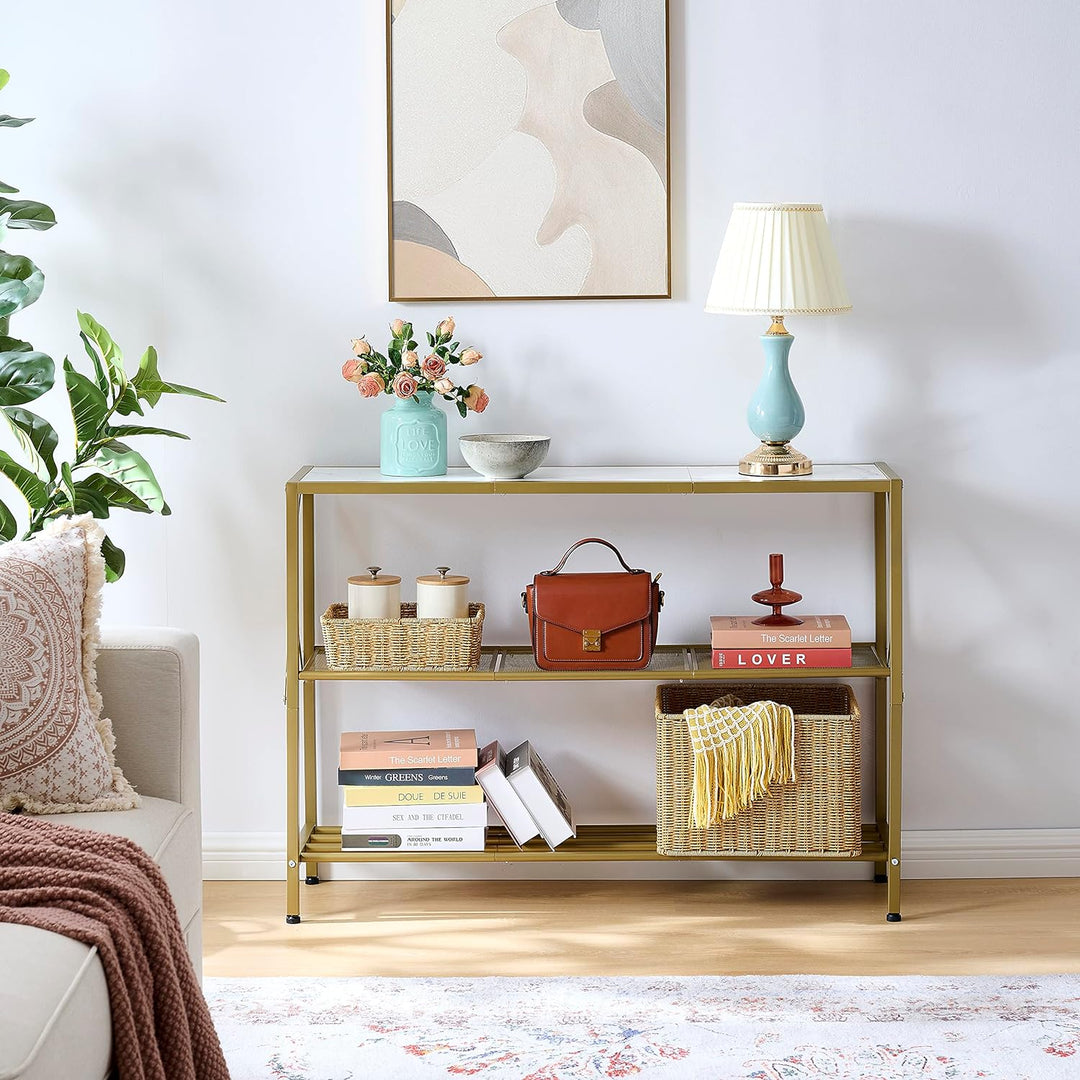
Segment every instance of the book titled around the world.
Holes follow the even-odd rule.
[[[407,731],[343,732],[340,743],[339,770],[406,770],[426,768],[475,768],[477,761],[477,745],[474,731],[470,729],[433,730]]]
[[[544,839],[552,850],[577,833],[572,809],[565,795],[528,740],[507,753],[505,773],[510,783],[525,805]]]
[[[711,621],[711,648],[715,650],[769,650],[850,649],[852,644],[851,628],[843,615],[805,615],[798,613],[802,625],[779,627],[754,625],[755,615],[739,616],[712,616]]]
[[[511,784],[505,773],[506,756],[497,740],[488,744],[479,751],[479,764],[475,775],[476,781],[485,792],[488,804],[493,808],[515,842],[520,847],[539,834],[539,830],[521,797]]]
[[[398,829],[385,831],[342,832],[342,850],[433,851],[483,851],[485,846],[485,827],[480,827],[466,828],[429,828],[417,830]]]

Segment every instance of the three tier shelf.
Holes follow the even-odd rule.
[[[287,616],[286,719],[287,761],[287,923],[300,922],[301,864],[308,884],[318,884],[320,863],[393,861],[525,862],[643,861],[671,858],[657,853],[655,825],[582,825],[576,837],[552,852],[538,839],[519,850],[503,830],[491,827],[484,852],[397,853],[341,850],[340,827],[319,824],[317,815],[316,686],[322,680],[428,680],[490,682],[541,680],[626,680],[664,681],[746,679],[745,670],[713,670],[708,644],[660,645],[647,670],[610,672],[551,672],[537,669],[528,648],[485,645],[479,669],[466,672],[334,672],[326,666],[323,650],[316,642],[315,557],[315,500],[318,495],[353,495],[368,498],[398,494],[482,494],[516,496],[563,494],[679,495],[861,493],[874,497],[875,640],[854,644],[852,669],[754,670],[753,679],[872,679],[875,687],[875,821],[863,826],[861,861],[874,863],[875,880],[887,883],[887,920],[899,922],[901,869],[902,621],[902,481],[885,463],[876,464],[816,465],[810,477],[762,478],[741,476],[735,466],[639,468],[542,468],[523,480],[490,480],[465,469],[451,469],[446,476],[423,478],[387,477],[368,467],[303,467],[286,483]],[[808,854],[801,861],[837,858]]]

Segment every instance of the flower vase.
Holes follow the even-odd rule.
[[[432,404],[432,393],[419,391],[414,398],[398,399],[392,408],[384,412],[381,418],[381,438],[380,473],[392,476],[431,476],[444,475],[447,470],[447,423],[445,411]]]

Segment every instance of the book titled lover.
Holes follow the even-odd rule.
[[[824,649],[800,650],[755,650],[751,649],[731,650],[712,649],[712,668],[850,668],[852,664],[852,652],[850,648]]]

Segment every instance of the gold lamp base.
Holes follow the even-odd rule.
[[[796,476],[812,474],[812,461],[808,457],[792,447],[789,443],[778,443],[762,442],[757,448],[740,459],[739,473],[743,475],[758,476]]]

